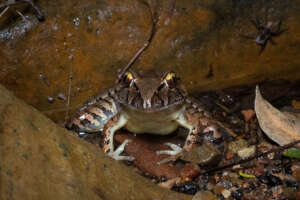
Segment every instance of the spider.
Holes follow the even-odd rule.
[[[245,38],[255,40],[256,44],[260,46],[261,47],[259,53],[259,55],[263,52],[265,48],[268,43],[269,40],[272,45],[274,45],[278,44],[273,40],[273,37],[276,37],[288,30],[286,29],[281,29],[281,21],[280,21],[277,23],[272,22],[267,20],[265,25],[260,22],[258,18],[255,19],[257,20],[250,20],[250,22],[254,25],[258,32],[256,34],[248,35],[241,35]],[[277,24],[277,29],[276,27]]]

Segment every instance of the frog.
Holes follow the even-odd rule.
[[[125,146],[129,144],[132,140],[127,139],[115,149],[113,140],[115,134],[119,129],[123,128],[134,134],[144,134],[167,135],[174,133],[178,127],[182,127],[188,130],[183,148],[174,143],[164,143],[172,149],[156,151],[159,156],[165,154],[171,156],[181,155],[182,151],[191,151],[194,145],[201,142],[201,136],[209,131],[215,131],[217,124],[212,118],[210,114],[199,101],[189,95],[188,94],[180,79],[175,72],[170,71],[164,72],[160,72],[153,70],[135,72],[128,71],[119,77],[114,86],[104,90],[83,104],[70,120],[67,127],[81,135],[97,132],[102,132],[104,140],[102,147],[104,152],[109,156],[116,160],[122,160],[133,161],[135,157],[122,155],[125,150]]]

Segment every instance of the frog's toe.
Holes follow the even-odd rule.
[[[109,156],[116,160],[122,160],[133,161],[134,159],[134,157],[130,156],[122,156],[120,155],[123,151],[124,153],[125,147],[130,141],[131,143],[131,140],[127,139],[126,139],[116,150],[108,153]]]
[[[164,144],[168,146],[173,150],[164,150],[156,151],[156,154],[159,155],[164,154],[171,155],[175,155],[179,154],[182,150],[182,148],[178,145],[171,143],[166,143]]]

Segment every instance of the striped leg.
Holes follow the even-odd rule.
[[[134,160],[134,157],[128,156],[121,156],[120,154],[124,151],[125,147],[130,141],[131,140],[125,140],[115,151],[114,148],[113,141],[114,133],[121,128],[126,124],[127,120],[123,115],[118,114],[108,121],[105,126],[103,131],[104,137],[104,144],[103,149],[106,154],[116,160],[126,160],[130,161]]]

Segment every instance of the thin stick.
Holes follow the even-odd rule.
[[[167,19],[166,19],[164,24],[167,25],[168,25],[174,12],[174,11],[176,4],[176,0],[171,0],[170,3],[170,7],[167,17]]]
[[[68,95],[66,107],[65,123],[66,124],[69,118],[69,114],[70,102],[71,94],[72,80],[73,76],[72,78],[72,69],[73,61],[73,57],[71,54],[71,62],[69,72],[69,80]]]
[[[300,140],[297,140],[293,142],[280,147],[276,149],[271,150],[263,153],[260,153],[256,155],[243,160],[238,161],[240,162],[233,163],[226,165],[209,169],[200,173],[200,174],[204,174],[213,172],[222,170],[233,166],[236,165],[248,162],[254,159],[256,159],[260,157],[263,157],[271,153],[275,153],[280,152],[284,150],[292,147],[299,143],[300,143]]]
[[[154,36],[156,30],[156,26],[157,22],[155,14],[151,7],[149,3],[145,3],[148,8],[150,11],[152,23],[151,31],[149,36],[144,44],[138,51],[126,66],[126,67],[123,68],[118,75],[118,79],[117,82],[121,81],[120,80],[128,70],[134,63],[139,57],[147,47],[148,47],[152,40]]]
[[[11,6],[7,6],[0,14],[0,19],[2,16],[2,14],[3,16],[6,12],[10,7]]]

